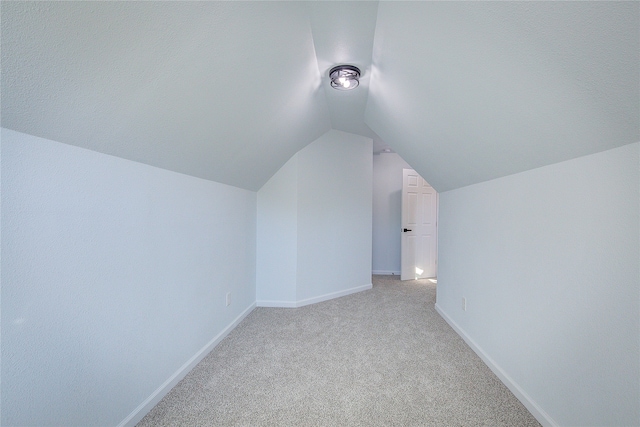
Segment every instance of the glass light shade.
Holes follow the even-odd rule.
[[[349,65],[341,65],[334,67],[330,70],[329,74],[331,81],[331,86],[338,90],[348,90],[355,89],[359,85],[360,71],[357,67]]]

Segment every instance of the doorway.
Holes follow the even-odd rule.
[[[414,169],[403,169],[402,210],[401,241],[401,280],[411,280],[427,278],[435,279],[437,275],[437,230],[438,194]]]

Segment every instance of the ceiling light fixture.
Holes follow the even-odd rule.
[[[357,67],[350,65],[340,65],[332,68],[329,73],[332,87],[338,90],[349,90],[354,89],[359,86],[360,71]]]

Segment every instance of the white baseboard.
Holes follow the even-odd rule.
[[[319,296],[297,301],[297,307],[300,307],[321,302],[344,296],[363,291],[367,290],[372,289],[372,283],[365,285],[356,287]]]
[[[262,300],[257,301],[256,304],[259,307],[269,307],[292,308],[296,308],[329,300],[359,292],[372,289],[372,284],[365,285],[344,290],[326,294],[302,300],[294,301],[284,301]]]
[[[460,336],[494,373],[516,397],[543,426],[548,427],[557,427],[559,424],[554,421],[517,383],[513,381],[507,373],[497,365],[495,361],[478,346],[475,341],[471,338],[458,326],[456,322],[445,313],[437,303],[435,305],[436,310],[443,318],[454,330]]]
[[[289,301],[267,300],[259,300],[257,301],[256,302],[256,306],[259,307],[264,307],[285,308],[296,308],[297,306],[295,301]]]
[[[257,306],[254,302],[238,316],[229,325],[193,356],[157,389],[130,414],[124,420],[118,424],[118,427],[133,427],[181,380],[209,353]]]
[[[399,271],[380,270],[373,270],[372,273],[374,275],[393,275],[400,276],[401,272]]]

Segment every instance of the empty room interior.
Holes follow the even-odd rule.
[[[372,299],[378,289],[409,289],[396,277],[400,271],[402,169],[413,169],[437,194],[437,293],[425,309],[469,350],[542,426],[640,426],[640,1],[530,2],[342,1],[55,2],[1,1],[1,322],[0,423],[4,426],[135,426],[201,361],[218,349],[250,319],[297,315],[363,297],[384,311],[392,299]],[[345,308],[324,317],[335,322],[364,316]],[[412,330],[397,328],[390,361]],[[305,387],[307,400],[324,394],[319,378]],[[375,355],[350,355],[353,366],[375,362]],[[437,425],[427,418],[392,425]],[[393,399],[380,383],[371,393]],[[487,425],[471,420],[454,425]],[[307,378],[319,375],[310,364]],[[351,337],[348,325],[339,334]]]

